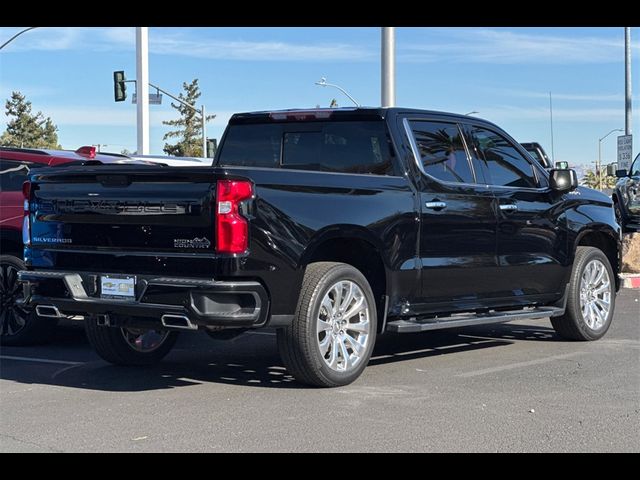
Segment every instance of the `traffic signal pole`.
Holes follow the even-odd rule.
[[[165,94],[174,100],[200,114],[202,118],[202,138],[203,152],[202,157],[207,159],[207,148],[206,125],[206,116],[205,107],[203,103],[200,110],[188,103],[175,96],[159,87],[150,83],[147,85]],[[215,115],[212,116],[215,118]]]
[[[150,150],[149,145],[149,84],[148,51],[148,27],[136,27],[136,67],[137,125],[137,155],[148,155]]]

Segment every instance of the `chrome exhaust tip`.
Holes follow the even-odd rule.
[[[190,321],[188,317],[184,315],[170,314],[164,314],[161,318],[162,325],[169,328],[172,328],[188,330],[197,330],[198,327]]]
[[[61,318],[66,317],[58,309],[57,307],[49,305],[39,305],[35,307],[36,315],[49,318]]]

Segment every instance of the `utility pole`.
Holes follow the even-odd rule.
[[[205,107],[203,103],[201,107],[202,123],[202,143],[203,151],[202,156],[203,158],[207,158],[207,146],[206,125],[206,116]]]
[[[555,161],[554,144],[553,125],[553,121],[552,100],[552,95],[550,91],[549,93],[550,115],[550,119],[551,139],[552,161],[552,166]]]
[[[625,135],[632,135],[632,96],[631,73],[631,50],[630,27],[625,27]]]
[[[148,155],[150,150],[149,145],[149,76],[148,53],[148,27],[136,27],[136,66],[137,126],[137,155]]]
[[[396,103],[395,74],[395,27],[382,27],[381,36],[381,107],[394,107]]]

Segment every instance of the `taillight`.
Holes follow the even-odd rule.
[[[271,119],[280,121],[284,120],[303,121],[311,121],[323,119],[330,119],[334,112],[334,109],[315,109],[313,110],[295,110],[272,112],[269,115]]]
[[[26,245],[30,245],[30,204],[31,186],[31,182],[25,181],[22,186],[22,191],[24,199],[23,204],[24,215],[23,216],[23,226],[22,230],[23,244]]]
[[[253,190],[251,182],[246,181],[228,180],[220,180],[217,182],[216,203],[216,250],[221,253],[230,253],[234,254],[246,252],[248,245],[248,220],[242,216],[239,209],[241,202],[251,198],[253,194]]]

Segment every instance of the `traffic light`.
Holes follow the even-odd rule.
[[[207,139],[207,153],[206,157],[210,158],[214,157],[217,150],[217,140],[218,139],[215,138],[211,139]]]
[[[116,102],[124,101],[126,98],[126,89],[125,76],[124,71],[116,71],[113,73],[114,83],[114,98]]]

